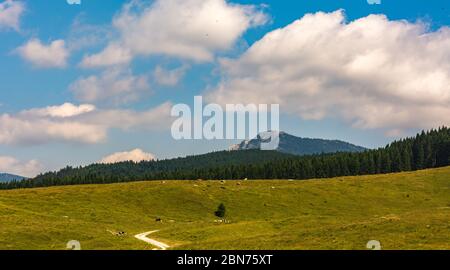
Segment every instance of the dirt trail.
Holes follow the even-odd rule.
[[[156,231],[150,231],[135,235],[135,238],[150,244],[157,247],[161,250],[165,250],[169,248],[170,246],[166,244],[155,240],[147,237],[149,235],[158,232],[158,230],[154,230]]]

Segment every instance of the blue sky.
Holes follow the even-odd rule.
[[[167,108],[176,103],[192,104],[194,95],[210,96],[210,102],[252,102],[278,100],[282,114],[281,129],[297,136],[339,139],[372,148],[382,146],[396,138],[413,134],[421,129],[450,124],[446,115],[450,90],[449,85],[450,5],[445,0],[407,1],[383,0],[380,5],[370,5],[364,0],[247,1],[199,0],[180,1],[171,0],[158,9],[158,1],[82,0],[81,5],[69,5],[65,0],[11,1],[0,0],[0,122],[0,170],[28,175],[69,165],[80,165],[98,161],[111,154],[139,149],[160,159],[225,149],[237,140],[193,141],[188,140],[176,141],[171,138]],[[208,23],[172,24],[170,18],[180,18],[179,13],[187,11]],[[292,59],[285,59],[283,51],[293,49]],[[206,12],[199,13],[201,3],[215,3],[205,8]],[[182,30],[184,26],[192,31],[191,36]],[[330,65],[319,65],[324,58]],[[110,47],[114,48],[110,54],[104,53]],[[311,21],[302,19],[307,13]],[[54,115],[67,112],[71,115]],[[244,78],[252,82],[244,84]]]

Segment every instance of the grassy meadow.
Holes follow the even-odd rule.
[[[365,249],[369,240],[380,240],[383,249],[450,249],[450,167],[407,173],[369,176],[347,177],[319,180],[295,181],[282,180],[276,181],[263,180],[255,181],[161,181],[100,185],[88,185],[0,191],[0,249],[65,249],[68,241],[79,240],[82,249],[154,249],[148,244],[133,238],[135,234],[155,230],[161,230],[149,237],[168,244],[175,249]],[[218,223],[214,213],[219,203],[224,203],[227,210],[226,216],[229,224]],[[118,231],[127,232],[123,237],[114,234]],[[161,218],[163,222],[156,222],[155,218]]]

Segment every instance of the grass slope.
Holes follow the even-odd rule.
[[[21,190],[0,191],[0,249],[64,249],[67,242],[74,239],[80,241],[82,249],[153,249],[149,245],[132,237],[137,233],[161,229],[151,237],[169,244],[175,249],[365,249],[368,241],[374,239],[380,241],[383,249],[450,249],[450,167],[438,169],[407,173],[371,176],[351,177],[309,181],[231,181],[224,183],[217,181],[164,181],[100,185],[71,186]],[[216,224],[213,213],[220,201],[226,205],[228,218],[232,224]],[[127,231],[127,236],[119,237],[107,231]],[[163,223],[154,222],[156,217],[162,217]]]

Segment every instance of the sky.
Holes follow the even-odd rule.
[[[210,0],[107,0],[81,0],[79,4],[69,4],[67,0],[0,0],[0,171],[29,176],[70,165],[75,166],[99,162],[109,163],[124,160],[164,159],[226,149],[239,140],[175,140],[171,135],[171,108],[178,103],[193,104],[194,96],[203,96],[205,103],[280,104],[280,129],[297,136],[342,140],[370,148],[381,147],[398,138],[413,135],[419,131],[450,124],[450,5],[447,0],[409,1],[383,0],[378,4],[370,4],[365,0],[240,1]]]

